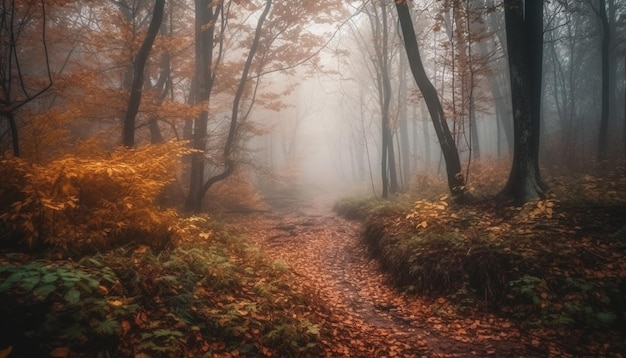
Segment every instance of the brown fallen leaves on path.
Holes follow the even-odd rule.
[[[333,214],[328,203],[316,202],[312,203],[300,203],[296,206],[279,207],[266,212],[241,213],[231,216],[237,225],[247,231],[252,241],[274,259],[285,262],[302,278],[301,283],[328,310],[315,313],[324,322],[320,325],[321,339],[327,357],[464,357],[468,356],[487,357],[512,357],[547,356],[560,350],[532,337],[524,337],[511,321],[476,311],[463,316],[458,315],[452,305],[442,297],[431,302],[418,297],[397,292],[387,282],[387,278],[378,271],[376,262],[369,259],[365,248],[359,241],[360,224],[342,219]]]

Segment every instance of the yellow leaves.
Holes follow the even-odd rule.
[[[415,226],[416,230],[425,229],[431,224],[445,224],[446,221],[451,220],[458,219],[457,215],[453,213],[448,213],[449,203],[448,205],[449,195],[445,195],[434,201],[424,199],[416,201],[413,208],[411,210],[405,217],[405,219],[414,222],[418,222]]]
[[[537,200],[532,210],[529,211],[528,216],[531,220],[533,220],[539,217],[545,217],[549,219],[553,217],[555,205],[555,201],[552,199],[548,199],[544,200]],[[530,203],[526,205],[533,205]]]
[[[116,308],[120,307],[124,305],[124,302],[122,300],[118,299],[113,299],[115,300],[109,300],[108,303],[111,306]]]
[[[7,164],[1,168],[0,174],[5,180],[0,185],[0,192],[6,191],[20,193],[17,200],[6,204],[11,208],[0,216],[0,221],[6,223],[11,231],[19,234],[28,245],[35,245],[39,240],[63,248],[79,242],[103,243],[111,235],[122,235],[123,231],[132,227],[148,233],[173,227],[177,216],[174,210],[162,210],[153,203],[166,185],[174,180],[182,156],[189,152],[184,142],[168,142],[160,145],[153,145],[134,150],[119,149],[105,157],[96,156],[89,158],[70,156],[56,160],[42,166],[32,166],[18,160],[3,160]]]

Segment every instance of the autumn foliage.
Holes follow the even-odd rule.
[[[599,177],[592,175],[563,175],[557,169],[549,178],[553,190],[547,199],[530,202],[520,207],[510,206],[496,197],[465,205],[453,204],[447,195],[432,197],[432,191],[425,193],[426,198],[415,195],[411,204],[406,197],[399,197],[391,205],[370,207],[364,221],[363,241],[392,281],[404,292],[434,299],[443,297],[454,302],[459,314],[467,314],[481,307],[515,319],[534,334],[560,339],[577,339],[587,336],[593,345],[615,335],[626,323],[626,280],[626,247],[624,243],[624,197],[626,186],[617,167],[611,177]],[[371,205],[362,200],[352,211]],[[487,176],[495,170],[484,168]],[[343,199],[342,203],[351,203],[350,199]]]
[[[120,148],[105,156],[81,157],[76,155],[64,157],[43,165],[32,164],[18,158],[4,157],[0,169],[5,179],[0,186],[2,213],[0,219],[4,228],[2,240],[33,247],[50,246],[64,249],[81,247],[106,248],[134,241],[140,241],[152,246],[163,247],[170,238],[177,215],[174,210],[161,209],[158,205],[158,200],[166,185],[175,179],[176,169],[183,154],[188,152],[183,142],[171,142],[160,145],[156,145],[130,150]]]
[[[293,284],[295,277],[287,267],[270,261],[259,251],[251,247],[241,235],[205,214],[178,220],[176,247],[157,252],[145,245],[133,243],[94,255],[86,255],[75,260],[29,260],[20,254],[0,257],[0,315],[5,319],[0,326],[0,354],[15,353],[8,356],[122,356],[155,357],[208,356],[214,357],[319,355],[320,349],[318,343],[319,329],[312,306],[321,309],[309,293]],[[9,330],[5,322],[13,322]]]

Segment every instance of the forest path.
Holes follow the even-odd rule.
[[[233,214],[232,219],[247,231],[252,241],[272,258],[287,263],[302,279],[302,284],[315,293],[328,309],[328,313],[322,313],[333,335],[322,339],[329,356],[366,357],[460,357],[472,356],[485,357],[545,356],[534,350],[528,339],[523,339],[512,323],[494,316],[476,313],[460,318],[449,303],[443,298],[428,302],[414,296],[400,294],[386,283],[387,279],[377,268],[377,263],[369,258],[366,249],[359,239],[360,224],[337,217],[330,209],[332,204],[328,199],[308,202],[275,203],[269,211]]]

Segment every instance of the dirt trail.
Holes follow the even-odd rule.
[[[303,284],[313,290],[329,309],[327,323],[334,337],[324,340],[329,356],[370,357],[455,357],[475,356],[484,357],[546,356],[534,349],[511,323],[495,317],[481,314],[475,314],[460,319],[449,304],[442,298],[429,303],[412,296],[401,295],[386,284],[386,277],[380,273],[375,262],[369,259],[365,248],[359,241],[359,224],[338,217],[331,212],[329,202],[318,201],[284,206],[275,206],[269,211],[235,215],[233,219],[246,228],[252,240],[273,258],[286,262],[302,279]]]

